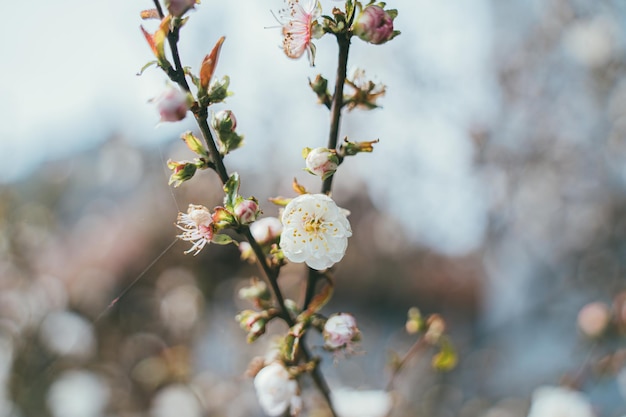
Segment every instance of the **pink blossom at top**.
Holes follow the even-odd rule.
[[[369,5],[363,9],[357,18],[353,26],[353,33],[364,41],[374,44],[381,44],[386,42],[394,37],[393,18],[382,8],[376,5]]]
[[[311,66],[314,66],[315,50],[315,46],[312,42],[313,37],[319,37],[316,32],[316,28],[318,27],[317,20],[321,15],[321,6],[318,0],[286,0],[287,4],[286,8],[279,11],[280,22],[282,25],[283,37],[283,49],[286,55],[290,58],[296,59],[301,57],[306,52]]]
[[[183,16],[189,9],[193,8],[196,3],[196,0],[170,0],[165,3],[170,14],[174,16],[179,17]]]

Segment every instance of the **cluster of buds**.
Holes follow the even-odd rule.
[[[456,365],[458,360],[457,355],[445,332],[446,330],[446,324],[443,318],[439,314],[434,314],[424,318],[418,308],[413,307],[409,309],[405,326],[407,333],[412,334],[422,333],[424,341],[429,345],[438,348],[439,352],[434,355],[432,362],[433,367],[440,371],[447,371],[453,369]]]
[[[234,113],[229,110],[222,110],[212,115],[211,121],[211,125],[217,133],[219,141],[219,150],[221,155],[223,156],[227,154],[231,151],[240,147],[243,145],[243,136],[236,133],[237,122]]]
[[[202,144],[199,138],[193,135],[193,133],[188,131],[183,134],[181,138],[188,148],[198,156],[192,161],[178,161],[168,160],[167,165],[172,172],[169,181],[169,185],[173,184],[176,187],[180,186],[183,182],[187,181],[193,177],[197,170],[202,170],[213,167],[210,157],[208,152]]]

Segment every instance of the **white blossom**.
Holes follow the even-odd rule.
[[[340,209],[331,198],[323,194],[304,194],[295,198],[286,206],[282,216],[282,221],[284,229],[280,241],[280,245],[287,259],[297,263],[304,262],[310,267],[317,270],[322,270],[330,267],[343,258],[347,247],[347,239],[353,234],[344,210]]]
[[[580,392],[563,387],[549,386],[544,386],[536,389],[533,394],[531,407],[529,411],[528,417],[594,417],[595,415],[589,402],[586,396]]]
[[[259,371],[255,377],[254,384],[259,402],[265,413],[270,416],[281,416],[285,411],[289,410],[292,416],[297,416],[302,407],[302,401],[299,395],[299,388],[297,382],[290,375],[284,365],[279,362],[273,362]]]

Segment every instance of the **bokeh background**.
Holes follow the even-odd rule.
[[[324,312],[349,311],[357,316],[363,335],[362,354],[335,361],[318,347],[331,387],[384,389],[389,376],[386,364],[390,351],[405,352],[414,341],[403,330],[409,306],[444,316],[459,354],[459,367],[443,376],[430,370],[428,354],[415,358],[396,382],[397,404],[392,416],[525,416],[535,387],[569,381],[587,394],[599,416],[625,415],[624,339],[618,331],[592,342],[577,328],[577,312],[588,302],[601,301],[610,306],[625,288],[626,257],[626,4],[616,0],[390,0],[387,6],[400,9],[395,25],[403,34],[391,43],[375,47],[354,39],[349,61],[388,86],[381,110],[345,113],[341,133],[353,140],[381,139],[374,152],[346,160],[335,180],[334,198],[350,212],[354,233],[345,259],[337,271],[337,292]],[[141,34],[140,10],[152,7],[150,1],[7,2],[1,31],[0,132],[0,416],[90,417],[111,416],[261,416],[249,379],[243,375],[251,358],[268,348],[270,336],[248,346],[233,316],[246,305],[236,298],[237,290],[258,270],[239,261],[235,247],[208,247],[198,257],[184,256],[185,244],[175,240],[176,213],[191,203],[213,206],[222,200],[219,181],[208,171],[177,189],[168,188],[165,160],[192,158],[178,135],[194,127],[191,120],[161,125],[151,100],[166,87],[165,76],[154,68],[135,75],[152,56]],[[216,75],[229,74],[234,95],[215,109],[233,109],[247,145],[227,157],[227,166],[242,176],[242,193],[259,197],[266,215],[277,215],[267,197],[289,194],[293,177],[313,190],[319,181],[302,171],[301,148],[325,145],[329,112],[318,104],[306,81],[319,73],[333,80],[336,46],[328,36],[318,41],[317,67],[285,58],[280,47],[280,29],[272,14],[282,6],[281,0],[206,1],[191,13],[180,44],[183,63],[196,69],[221,34],[226,38]],[[291,296],[298,299],[303,268],[290,265],[281,279]],[[619,301],[612,312],[618,325],[626,320]],[[311,410],[320,399],[309,393],[304,399]],[[338,3],[322,0],[325,10]]]

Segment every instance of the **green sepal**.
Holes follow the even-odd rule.
[[[220,148],[219,150],[221,155],[224,156],[231,152],[233,150],[240,148],[243,144],[244,136],[240,135],[235,132],[225,132],[221,133],[218,133],[220,141]]]
[[[221,80],[214,80],[209,87],[207,95],[208,100],[208,104],[213,104],[223,102],[225,99],[233,94],[231,91],[227,91],[230,84],[230,80],[229,76],[225,75]]]
[[[236,241],[229,236],[224,234],[215,234],[212,239],[211,242],[219,245],[227,245],[232,243],[236,245],[237,246],[238,245],[237,241]]]
[[[216,230],[221,230],[237,226],[237,221],[235,217],[229,209],[219,206],[214,208],[214,212],[212,216],[213,224]]]
[[[223,188],[226,195],[225,196],[224,204],[226,208],[232,210],[236,203],[238,195],[238,191],[240,186],[240,181],[239,176],[237,172],[236,172],[231,175],[229,179],[225,184]]]
[[[195,136],[191,131],[187,131],[182,134],[181,138],[183,141],[191,151],[202,157],[208,158],[209,154],[203,145],[200,139]]]

